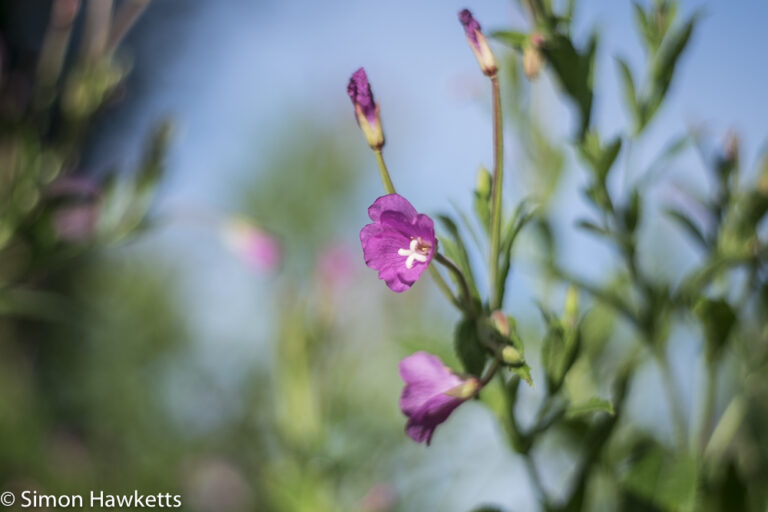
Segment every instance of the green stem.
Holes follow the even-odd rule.
[[[525,453],[527,446],[515,417],[515,407],[520,378],[514,375],[507,383],[502,373],[496,373],[497,380],[504,398],[504,405],[506,409],[507,418],[503,423],[513,449],[519,453]]]
[[[472,310],[472,303],[471,294],[465,276],[458,266],[449,258],[438,252],[434,256],[435,260],[444,266],[456,276],[461,292],[461,296],[467,309]]]
[[[390,177],[387,167],[382,155],[382,151],[379,147],[379,149],[374,149],[374,151],[379,169],[380,174],[383,184],[387,194],[395,194],[395,189]]]
[[[501,362],[499,358],[495,357],[491,366],[485,376],[481,378],[480,383],[480,389],[486,386],[496,374],[501,366]]]
[[[492,186],[491,223],[490,286],[492,296],[490,305],[492,310],[500,309],[501,305],[500,289],[497,285],[499,268],[499,257],[501,236],[503,169],[503,135],[501,101],[498,78],[495,74],[491,79],[493,95],[493,122],[494,168]]]
[[[715,407],[717,382],[717,368],[714,361],[707,360],[706,367],[706,384],[704,408],[701,419],[700,432],[700,449],[702,454],[706,447],[711,434],[712,421]]]
[[[686,446],[686,422],[682,402],[675,386],[674,381],[674,377],[668,360],[665,354],[660,350],[654,350],[654,355],[660,370],[664,387],[667,395],[670,411],[673,421],[677,443],[684,450]]]
[[[454,296],[453,292],[450,287],[445,280],[436,267],[430,265],[429,269],[434,281],[438,287],[441,291],[451,303],[459,309],[463,311],[462,303]]]
[[[540,502],[546,511],[549,509],[549,499],[546,490],[543,485],[541,478],[537,469],[531,453],[527,452],[524,457],[524,458],[529,475],[538,495]]]

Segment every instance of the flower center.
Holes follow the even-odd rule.
[[[409,249],[402,248],[398,250],[398,255],[406,257],[405,265],[407,269],[412,269],[415,262],[425,263],[427,260],[427,256],[431,248],[431,244],[425,242],[419,237],[417,238],[411,238]]]

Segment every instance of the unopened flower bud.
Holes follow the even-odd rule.
[[[501,358],[504,363],[508,365],[515,366],[521,365],[523,363],[523,359],[519,351],[512,345],[508,345],[503,348],[501,352]]]
[[[478,195],[484,198],[490,198],[491,194],[492,184],[492,176],[490,172],[484,167],[480,167],[477,174],[476,181],[476,191]]]
[[[506,338],[508,338],[510,334],[510,326],[508,317],[501,311],[497,310],[492,313],[490,317],[493,324],[500,334]]]
[[[358,123],[366,138],[368,143],[372,149],[381,149],[385,141],[379,113],[379,107],[376,103],[364,68],[360,68],[351,76],[347,89],[348,94],[354,105],[356,118]]]
[[[498,68],[497,62],[484,35],[482,33],[480,24],[475,20],[472,14],[468,9],[464,9],[459,14],[459,20],[464,28],[467,39],[473,51],[484,74],[488,76],[495,76],[497,72]]]
[[[523,61],[522,59],[524,74],[531,80],[535,80],[538,76],[543,64],[543,59],[541,53],[537,47],[530,43],[525,45],[523,52]]]
[[[575,324],[579,311],[579,294],[577,288],[570,285],[566,293],[564,311],[564,318],[569,325]]]

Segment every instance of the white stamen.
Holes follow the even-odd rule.
[[[398,250],[398,255],[407,257],[405,264],[407,269],[412,269],[415,260],[424,264],[427,260],[427,255],[424,253],[425,247],[420,245],[420,239],[411,239],[409,250],[402,248]]]

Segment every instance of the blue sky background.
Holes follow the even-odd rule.
[[[514,3],[500,0],[349,2],[211,0],[194,2],[183,11],[143,30],[140,40],[127,40],[137,62],[152,60],[150,79],[129,86],[129,97],[119,122],[105,123],[88,165],[96,172],[113,162],[136,160],[148,126],[165,114],[173,115],[179,128],[170,156],[170,180],[165,186],[162,208],[192,205],[231,210],[239,182],[246,173],[258,174],[284,131],[283,122],[299,113],[358,139],[366,180],[361,206],[370,202],[380,191],[375,163],[356,127],[345,88],[350,73],[365,65],[382,111],[387,138],[386,156],[397,188],[423,211],[444,210],[447,197],[467,207],[478,164],[491,164],[489,91],[455,17],[460,8],[470,7],[486,30],[508,27],[526,30],[524,12]],[[731,128],[741,133],[744,168],[749,174],[768,135],[768,109],[763,98],[768,85],[765,51],[768,47],[768,3],[760,0],[689,1],[681,4],[684,18],[701,7],[704,15],[683,58],[666,106],[654,121],[650,135],[632,154],[638,169],[650,161],[669,139],[703,123],[717,144]],[[270,299],[255,279],[244,280],[237,264],[220,266],[220,249],[199,240],[200,232],[169,234],[156,240],[187,272],[182,294],[195,311],[202,354],[216,354],[215,371],[228,376],[244,362],[260,360],[269,337],[268,322],[255,327],[264,333],[257,344],[242,329]],[[633,24],[630,1],[588,0],[580,2],[576,23],[577,40],[585,40],[592,26],[602,33],[596,81],[595,118],[605,137],[625,128],[628,121],[622,103],[613,56],[627,57],[637,78],[644,70],[644,54]],[[445,510],[463,510],[484,496],[527,511],[530,485],[514,485],[524,472],[505,457],[487,414],[473,404],[445,429],[445,450],[435,445],[433,453],[445,455],[471,419],[487,444],[474,447],[487,455],[484,463],[498,468],[499,480],[475,481],[456,461],[467,457],[431,457],[420,470],[428,481],[431,464],[442,464],[465,482],[462,487],[445,489]],[[570,266],[593,278],[599,278],[610,255],[598,242],[569,228],[574,219],[589,214],[579,195],[580,174],[575,173],[557,199]],[[565,141],[572,128],[569,110],[546,77],[535,84],[533,100],[546,125]],[[668,172],[706,189],[706,177],[694,153],[688,152]],[[535,312],[524,273],[516,279],[511,308],[517,312]],[[364,207],[351,212],[340,227],[341,237],[353,242],[366,219]],[[515,153],[507,155],[508,188],[520,185]],[[662,224],[644,227],[655,236],[680,237],[679,233]],[[695,255],[686,252],[664,255],[673,270]],[[650,417],[659,404],[641,403],[635,407]],[[682,347],[678,360],[697,355],[695,346]],[[148,10],[147,24],[163,2],[157,1]],[[404,488],[420,486],[418,479],[399,483]],[[649,390],[658,384],[648,375]],[[643,261],[651,269],[660,261]],[[214,306],[227,303],[226,312]],[[209,421],[217,413],[212,404]]]

